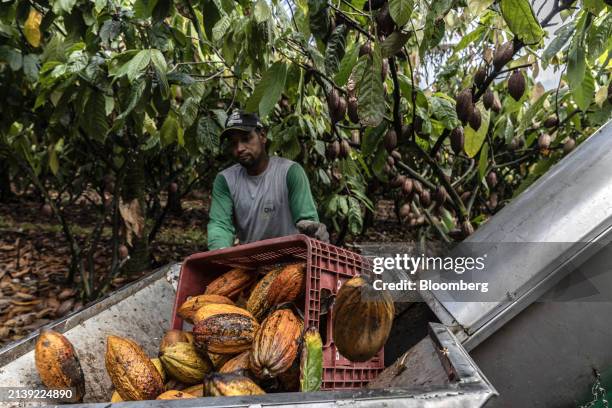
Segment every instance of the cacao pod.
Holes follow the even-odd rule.
[[[339,157],[342,158],[347,158],[349,155],[351,151],[351,148],[347,140],[346,139],[342,139],[342,140],[340,143],[340,153]]]
[[[406,203],[401,206],[399,211],[400,219],[403,220],[404,220],[410,216],[411,211],[411,207],[409,203]]]
[[[393,157],[390,155],[388,156],[387,157],[387,162],[389,165],[393,167],[395,165],[395,161]]]
[[[161,341],[159,350],[162,354],[166,347],[178,343],[178,342],[193,343],[193,337],[191,333],[174,329],[172,329],[167,331]]]
[[[414,187],[414,183],[412,179],[408,178],[406,178],[403,184],[402,189],[403,194],[407,196],[411,194],[412,192]]]
[[[379,10],[376,16],[376,20],[378,31],[382,34],[386,36],[391,34],[394,30],[395,24],[390,14],[389,9],[388,3],[385,3]]]
[[[222,304],[206,304],[196,312],[194,319],[195,324],[193,331],[195,345],[202,351],[211,352],[221,354],[235,354],[250,349],[255,334],[259,328],[257,320],[246,310],[234,306]]]
[[[208,351],[207,355],[212,363],[216,370],[217,371],[228,361],[234,357],[234,355],[230,354],[220,354],[209,352]]]
[[[553,128],[557,126],[559,122],[557,117],[555,116],[549,116],[544,122],[544,126],[548,128]]]
[[[258,283],[253,290],[247,302],[247,310],[260,322],[273,306],[286,302],[292,302],[303,293],[305,282],[306,265],[302,263],[300,264],[293,264],[276,268],[266,274]]]
[[[563,148],[564,153],[568,153],[572,151],[575,147],[576,146],[576,142],[575,139],[571,138],[570,138],[564,143]]]
[[[475,107],[469,119],[469,123],[470,127],[476,131],[480,128],[481,124],[481,114],[478,108]]]
[[[484,67],[480,67],[476,72],[474,75],[474,82],[477,87],[479,87],[484,84],[487,74],[486,70]]]
[[[383,140],[385,148],[389,153],[393,151],[397,145],[397,134],[394,129],[390,129],[385,135]]]
[[[381,78],[383,82],[384,82],[387,77],[389,69],[389,64],[387,59],[383,59],[382,61],[381,68]]]
[[[129,255],[129,249],[124,245],[120,245],[118,249],[118,255],[120,259],[126,259]]]
[[[124,401],[135,400],[145,400],[154,399],[163,392],[164,388],[163,380],[160,373],[139,345],[129,339],[111,335],[107,337],[107,344],[105,358],[105,366],[111,380],[116,390]]]
[[[394,177],[390,183],[390,186],[394,188],[397,188],[402,187],[406,179],[406,177],[402,175],[398,175]]]
[[[423,187],[420,181],[415,179],[413,181],[413,190],[415,194],[421,195],[423,191]]]
[[[439,206],[442,206],[445,202],[448,196],[448,194],[445,188],[446,187],[439,185],[441,186],[437,186],[434,196],[434,198],[436,202]]]
[[[497,193],[493,192],[490,196],[487,205],[488,203],[488,208],[492,211],[496,209],[498,205],[498,198]]]
[[[400,161],[401,161],[402,157],[400,152],[396,150],[393,150],[391,153],[391,155],[395,160]]]
[[[201,383],[186,388],[182,390],[184,392],[194,396],[198,398],[203,396],[203,384]]]
[[[205,396],[235,396],[258,395],[264,395],[265,393],[259,386],[246,376],[235,373],[211,373],[205,377],[203,389]]]
[[[495,97],[494,92],[489,89],[487,89],[483,96],[483,104],[486,109],[491,110],[493,106]]]
[[[472,92],[470,88],[466,88],[457,95],[456,102],[456,111],[458,119],[464,124],[468,121],[474,110],[474,105],[472,99]]]
[[[121,397],[117,391],[113,391],[110,402],[113,403],[120,402],[124,401]]]
[[[516,100],[520,100],[523,95],[525,91],[526,84],[525,79],[520,70],[515,70],[510,76],[508,80],[508,90],[511,96]]]
[[[35,364],[39,375],[44,385],[50,389],[59,389],[72,388],[75,392],[74,399],[79,402],[82,402],[85,392],[85,384],[82,369],[77,355],[73,346],[67,338],[54,330],[42,329],[35,346]]]
[[[348,116],[351,122],[357,124],[359,123],[358,106],[358,101],[356,97],[352,96],[351,95],[348,99],[347,106],[347,110]]]
[[[272,378],[289,369],[296,357],[299,346],[303,325],[302,321],[289,309],[281,309],[273,312],[263,321],[260,329],[256,334],[250,357],[250,366],[253,373],[259,378]]]
[[[344,97],[340,97],[339,99],[338,106],[338,111],[336,112],[337,116],[335,122],[338,122],[344,119],[347,109],[347,101]]]
[[[493,99],[493,104],[491,108],[492,111],[496,113],[500,113],[502,109],[502,106],[500,101],[497,95],[495,93]]]
[[[472,235],[474,233],[474,229],[470,221],[469,220],[465,220],[462,224],[462,232],[465,237]]]
[[[50,217],[53,215],[53,211],[51,206],[48,204],[44,204],[41,208],[41,212],[44,217]]]
[[[489,187],[490,188],[494,188],[497,184],[497,176],[495,172],[493,171],[491,171],[487,176],[486,180]]]
[[[341,96],[336,88],[332,88],[327,95],[328,110],[332,123],[336,123],[344,117],[344,112],[341,112],[342,104],[341,100]]]
[[[158,358],[152,358],[151,361],[154,365],[160,374],[164,383],[166,382],[166,373],[164,369],[160,359]]]
[[[164,352],[160,353],[159,357],[165,369],[170,376],[180,382],[186,384],[195,384],[203,381],[205,375],[213,370],[213,366],[209,359],[200,355],[193,344],[183,342],[179,342],[165,348]]]
[[[361,45],[359,51],[359,57],[363,56],[364,55],[370,55],[372,52],[372,46],[370,41],[367,41],[367,42]]]
[[[459,126],[453,129],[450,136],[451,147],[454,153],[457,154],[461,153],[463,151],[464,143],[464,135],[463,128]]]
[[[543,152],[548,151],[549,148],[551,143],[551,137],[549,134],[543,133],[545,134],[540,135],[538,139],[538,145],[539,149]]]
[[[327,156],[330,161],[332,161],[340,155],[340,143],[336,140],[331,143],[328,146],[327,152]]]
[[[467,205],[469,201],[471,196],[471,192],[470,191],[466,191],[462,193],[460,197],[461,201],[466,205]]]
[[[358,146],[361,143],[360,138],[360,131],[357,129],[353,129],[351,132],[351,139],[352,143]]]
[[[337,294],[333,311],[333,340],[339,352],[351,361],[364,362],[375,356],[384,345],[389,335],[394,315],[394,304],[389,294],[385,291],[375,290],[371,283],[362,276],[356,276],[344,282]]]
[[[314,327],[309,327],[306,331],[303,337],[303,343],[300,361],[300,392],[310,392],[319,391],[322,383],[322,367],[323,359],[322,340],[318,330]]]
[[[207,303],[221,303],[225,304],[234,305],[234,303],[228,298],[224,296],[218,295],[208,295],[204,294],[206,295],[201,295],[189,297],[179,308],[177,312],[180,317],[189,323],[193,325],[193,317],[198,309]]]
[[[185,399],[196,398],[195,396],[188,393],[184,391],[174,390],[169,390],[159,395],[156,399],[157,400],[166,400]]]
[[[419,197],[420,198],[420,202],[423,207],[429,207],[431,203],[431,196],[428,190],[423,190]]]
[[[507,63],[511,61],[514,53],[514,45],[512,41],[507,41],[509,42],[504,43],[497,48],[494,54],[493,61],[494,66],[497,71],[501,70]]]
[[[221,373],[228,373],[236,371],[245,371],[249,370],[249,364],[251,351],[250,350],[241,353],[231,359],[224,364],[219,371]]]
[[[237,268],[229,271],[214,280],[207,286],[204,295],[215,295],[224,296],[234,301],[238,298],[240,294],[250,288],[257,278],[257,276],[253,271],[249,271],[245,269]]]

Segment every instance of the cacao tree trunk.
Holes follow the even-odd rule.
[[[181,195],[179,191],[174,191],[170,188],[167,189],[168,197],[168,202],[167,204],[169,208],[170,213],[176,215],[182,215],[183,211],[181,201]]]
[[[150,266],[150,254],[148,242],[148,236],[146,224],[146,220],[147,216],[145,194],[145,160],[141,151],[130,159],[122,191],[122,199],[124,203],[129,203],[137,199],[143,219],[143,224],[141,234],[132,234],[131,239],[131,246],[129,249],[129,258],[123,267],[123,271],[127,274],[132,274],[140,272],[146,269]]]
[[[10,180],[9,169],[8,163],[0,163],[0,202],[5,203],[11,198],[13,194],[11,190]]]

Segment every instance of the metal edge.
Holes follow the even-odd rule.
[[[24,338],[8,344],[4,347],[0,349],[0,368],[28,352],[32,349],[39,334],[41,329],[51,329],[63,333],[75,327],[79,324],[116,304],[160,279],[164,278],[181,264],[176,263],[163,266],[155,270],[141,278],[123,287],[116,291],[110,293],[84,308],[78,311],[73,312],[66,316],[47,324],[32,332]]]

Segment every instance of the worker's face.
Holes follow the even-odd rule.
[[[265,145],[267,141],[267,138],[263,130],[258,131],[254,130],[249,133],[245,132],[237,131],[233,133],[229,136],[229,148],[234,158],[242,165],[248,168],[253,166],[261,160],[265,153]]]

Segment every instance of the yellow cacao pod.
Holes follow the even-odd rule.
[[[206,295],[219,295],[224,296],[232,300],[236,300],[242,292],[248,290],[257,278],[257,274],[256,272],[243,269],[237,268],[229,271],[223,274],[208,285],[205,292]]]
[[[105,363],[106,369],[115,388],[123,400],[145,400],[154,399],[164,391],[164,385],[162,377],[152,361],[148,357],[139,345],[129,339],[111,335],[107,337],[107,344],[105,358]]]
[[[280,309],[270,314],[263,322],[260,329],[256,334],[250,358],[250,367],[253,373],[259,378],[272,378],[289,369],[296,358],[299,347],[303,326],[302,321],[289,309]]]
[[[333,340],[339,352],[349,360],[357,362],[364,362],[375,356],[385,344],[390,332],[394,315],[394,306],[392,298],[387,292],[374,289],[371,283],[363,277],[358,276],[348,280],[343,284],[338,292],[333,309]]]
[[[183,389],[183,392],[187,393],[196,397],[203,397],[203,384],[201,383]]]
[[[159,358],[152,358],[151,361],[154,365],[160,374],[164,383],[166,382],[166,374],[161,362]]]
[[[82,401],[85,391],[85,385],[84,378],[81,366],[74,348],[67,338],[57,332],[50,330],[42,330],[35,347],[35,364],[40,377],[42,381],[47,388],[72,388],[76,391],[75,400]]]
[[[109,401],[113,403],[117,402],[121,402],[124,401],[121,397],[117,391],[114,391],[111,397],[111,401]]]
[[[201,350],[221,354],[236,354],[246,350],[250,349],[256,332],[259,328],[259,325],[255,318],[247,311],[232,305],[220,304],[206,304],[196,312],[194,319],[195,323],[193,331],[195,344]]]
[[[207,303],[217,303],[233,305],[234,303],[229,298],[219,295],[205,294],[203,295],[189,297],[179,308],[177,312],[180,317],[189,323],[193,325],[193,318],[197,310]]]
[[[163,353],[166,347],[175,344],[179,342],[193,343],[193,335],[189,332],[173,329],[167,331],[163,337],[160,343],[160,350],[159,348],[160,353]]]
[[[206,396],[234,396],[257,395],[263,395],[265,393],[257,384],[247,377],[236,373],[214,373],[207,375],[204,381],[204,392]]]
[[[163,365],[169,376],[185,384],[195,384],[202,381],[205,375],[213,369],[212,363],[207,358],[198,354],[194,345],[189,343],[179,342],[165,348],[164,352],[160,353],[159,357]]]
[[[251,293],[247,302],[247,310],[259,321],[263,320],[273,306],[286,302],[291,302],[296,300],[304,291],[306,265],[302,263],[298,264],[293,264],[273,269],[264,276],[257,284]]]
[[[159,400],[164,400],[185,399],[196,398],[195,396],[188,393],[184,391],[174,390],[169,390],[159,395],[156,399]]]
[[[234,355],[232,354],[220,354],[209,352],[207,354],[213,365],[215,369],[215,371],[217,371],[228,361],[234,357]]]

